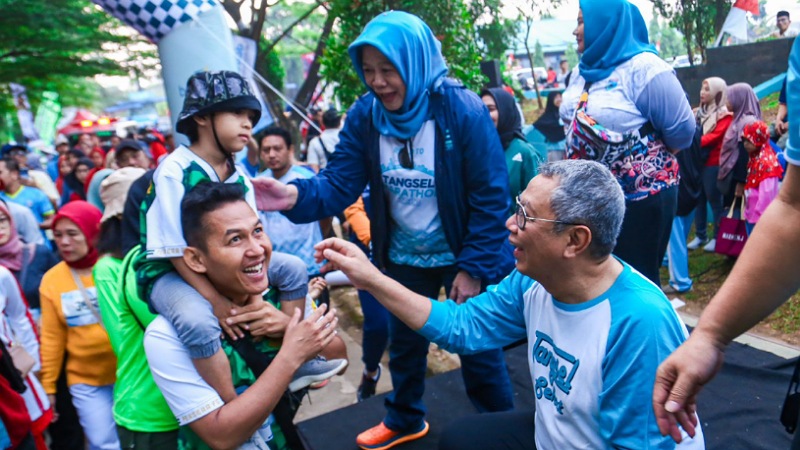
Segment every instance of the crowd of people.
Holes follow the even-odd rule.
[[[711,77],[703,82],[699,105],[693,110],[672,68],[656,55],[639,10],[625,0],[581,0],[575,33],[580,66],[551,76],[566,89],[549,94],[546,111],[535,126],[546,138],[548,152],[542,155],[526,139],[515,96],[499,86],[472,93],[450,76],[436,36],[420,18],[398,10],[377,15],[347,50],[366,92],[344,115],[335,110],[315,111],[321,130],[308,136],[305,162],[290,131],[274,126],[252,135],[262,110],[245,79],[235,71],[197,72],[187,81],[184,104],[175,129],[189,140],[181,146],[150,129],[102,143],[94,135],[56,138],[57,155],[46,162],[19,143],[3,146],[0,173],[0,448],[27,449],[302,449],[293,418],[306,390],[322,387],[349,364],[322,274],[341,269],[358,290],[364,316],[363,372],[356,396],[359,402],[375,395],[385,349],[393,388],[385,400],[386,414],[359,434],[355,443],[362,449],[386,449],[425,436],[430,429],[423,397],[430,341],[459,355],[466,393],[478,414],[451,423],[441,434],[441,449],[628,448],[705,449],[695,392],[720,368],[724,346],[796,291],[797,234],[786,219],[797,215],[798,126],[791,101],[799,95],[800,50],[794,48],[782,99],[786,113],[769,129],[751,86]],[[687,250],[714,249],[719,220],[738,203],[753,238],[691,336],[665,295],[690,291]],[[502,347],[526,339],[537,411],[517,411]],[[666,256],[671,278],[663,288],[658,274]],[[351,242],[337,238],[332,225],[338,217]],[[770,301],[754,309],[750,299],[766,294]],[[774,143],[787,133],[786,150]],[[435,302],[443,288],[450,301]],[[686,243],[693,220],[696,238]]]

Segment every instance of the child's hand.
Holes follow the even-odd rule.
[[[241,308],[237,308],[232,316],[226,319],[226,323],[231,327],[236,326],[249,330],[252,336],[256,337],[260,336],[274,338],[283,336],[290,320],[288,316],[269,303],[262,300],[257,303],[249,304]]]
[[[227,325],[227,319],[232,316],[235,312],[233,303],[230,300],[223,296],[219,296],[214,302],[210,302],[212,305],[214,315],[218,319],[220,326],[225,334],[235,341],[245,336],[244,331],[248,329],[242,324]]]
[[[327,284],[324,278],[320,277],[315,277],[309,281],[308,286],[308,295],[314,300],[318,299],[326,288]]]

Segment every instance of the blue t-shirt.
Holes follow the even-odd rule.
[[[275,250],[297,256],[306,264],[308,275],[319,274],[322,264],[314,262],[314,246],[323,239],[320,227],[318,222],[313,222],[302,224],[295,224],[280,212],[264,212],[259,212],[262,222]],[[295,165],[290,168],[288,172],[278,180],[285,184],[296,179],[307,179],[316,176],[311,170],[305,167]],[[273,177],[272,171],[268,169],[257,176],[262,177]]]
[[[380,136],[380,159],[383,182],[386,188],[392,224],[389,236],[389,258],[393,263],[423,268],[440,267],[455,264],[456,259],[447,241],[439,214],[435,172],[435,124],[433,120],[425,122],[419,132],[408,142],[409,162],[413,162],[413,167],[407,169],[401,165],[400,153],[406,151],[406,144],[395,138],[384,136]]]
[[[433,303],[430,315],[420,334],[450,351],[462,354],[497,348],[528,337],[528,360],[536,404],[535,435],[536,447],[549,449],[574,448],[609,449],[613,448],[704,449],[702,430],[691,440],[685,432],[683,442],[677,446],[670,436],[661,436],[656,423],[651,401],[657,366],[687,338],[687,330],[660,289],[623,262],[623,270],[611,287],[597,298],[578,304],[566,304],[555,299],[538,283],[515,270],[500,283],[461,306],[452,301]]]
[[[13,194],[9,194],[5,192],[0,192],[0,196],[5,200],[17,203],[27,207],[31,210],[39,223],[41,223],[49,216],[55,213],[52,203],[44,193],[38,189],[25,186],[21,186],[19,190]]]

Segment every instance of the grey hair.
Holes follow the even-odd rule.
[[[551,193],[550,206],[557,220],[569,223],[586,225],[592,233],[592,240],[588,250],[593,258],[602,258],[610,255],[616,245],[625,213],[625,201],[623,192],[618,182],[606,166],[594,161],[584,160],[564,160],[547,163],[540,167],[539,174],[546,177],[555,179],[559,184]],[[554,232],[559,233],[566,229],[569,225],[555,224]]]

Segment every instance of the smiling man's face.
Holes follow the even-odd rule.
[[[205,269],[205,274],[219,292],[233,301],[245,298],[251,295],[263,293],[268,286],[267,268],[272,250],[271,243],[257,215],[245,201],[237,201],[226,205],[205,215],[203,219],[207,233],[205,239],[205,249],[198,249]]]

